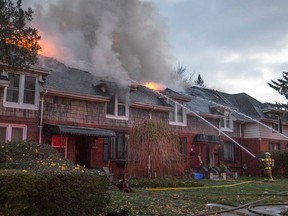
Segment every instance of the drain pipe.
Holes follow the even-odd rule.
[[[43,123],[43,119],[44,109],[43,111],[44,107],[44,99],[46,95],[48,92],[46,89],[42,96],[41,101],[41,111],[40,118],[39,133],[39,144],[42,144],[42,133]]]

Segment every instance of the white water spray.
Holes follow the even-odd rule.
[[[180,106],[184,109],[191,113],[202,120],[210,126],[217,130],[218,131],[223,135],[226,137],[242,149],[246,152],[251,156],[256,159],[258,158],[255,155],[245,148],[239,143],[224,132],[211,123],[207,120],[195,112],[191,110],[187,107],[172,99],[166,95],[163,94],[157,91],[153,90],[151,91],[153,91],[162,97],[163,97],[176,104]]]
[[[272,130],[272,132],[276,133],[281,136],[287,139],[288,141],[288,136],[284,135],[286,134],[280,133],[280,132],[257,120],[249,116],[234,109],[230,107],[226,106],[223,105],[210,100],[204,99],[200,97],[194,96],[195,97],[200,100],[211,103],[218,106],[230,111],[232,113],[234,112],[244,117],[249,119],[254,122],[257,123],[262,126],[270,130]]]

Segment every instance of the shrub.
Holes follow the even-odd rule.
[[[82,215],[99,215],[110,201],[110,194],[108,193],[109,185],[109,180],[106,175],[98,171],[89,170],[82,167],[73,165],[73,163],[60,156],[54,149],[49,146],[26,143],[6,143],[0,145],[0,154],[1,158],[0,167],[0,208],[1,216],[16,215],[30,216],[39,215],[43,216],[54,215],[52,216],[63,215],[75,216]]]
[[[42,145],[26,142],[11,142],[5,143],[0,144],[0,169],[19,169],[36,170],[40,169],[51,170],[67,170],[72,169],[76,166],[72,162],[66,159],[57,151],[49,145],[41,144]]]
[[[271,156],[275,161],[274,170],[273,168],[273,173],[275,176],[284,177],[288,177],[288,149],[284,150],[273,151],[271,152]]]

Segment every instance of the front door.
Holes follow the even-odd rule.
[[[87,136],[77,136],[76,139],[76,164],[78,164],[82,166],[85,166],[86,168],[90,168],[90,163],[91,143],[91,139]]]

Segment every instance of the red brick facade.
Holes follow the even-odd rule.
[[[43,108],[43,126],[46,124],[108,129],[120,133],[128,134],[134,123],[140,122],[149,119],[159,119],[169,124],[169,114],[168,110],[158,110],[130,106],[128,120],[124,120],[106,117],[106,101],[89,100],[63,96],[52,94],[49,91],[45,93]],[[185,149],[181,149],[185,155],[185,161],[183,158],[184,168],[187,172],[192,168],[199,167],[203,164],[209,166],[220,166],[224,164],[231,167],[240,174],[243,173],[249,175],[259,175],[260,171],[257,165],[258,161],[235,144],[232,145],[230,140],[214,128],[209,125],[201,119],[189,113],[187,116],[187,126],[170,126],[179,133],[179,137],[186,140]],[[39,101],[39,109],[34,110],[4,107],[0,102],[0,124],[18,124],[27,126],[27,140],[35,142],[39,142],[39,136],[42,131],[42,143],[51,144],[53,135],[67,137],[67,147],[64,152],[65,156],[73,162],[92,168],[107,166],[116,178],[125,174],[125,164],[114,161],[110,158],[104,158],[111,156],[111,143],[105,145],[103,137],[97,137],[74,134],[49,134],[40,126],[41,118],[41,104]],[[260,138],[253,138],[246,139],[240,138],[241,134],[240,123],[234,122],[233,132],[227,132],[227,134],[250,151],[257,156],[262,152],[270,150],[273,145],[279,144],[281,149],[286,148],[287,143],[283,141]],[[216,143],[196,140],[196,135],[203,135],[220,137],[220,142]],[[204,118],[217,128],[219,127],[220,118],[210,117]],[[227,149],[234,149],[226,159],[223,155],[223,151],[226,151],[225,144]],[[0,88],[0,101],[4,101],[4,87]],[[143,175],[143,171],[137,169],[138,175]]]

